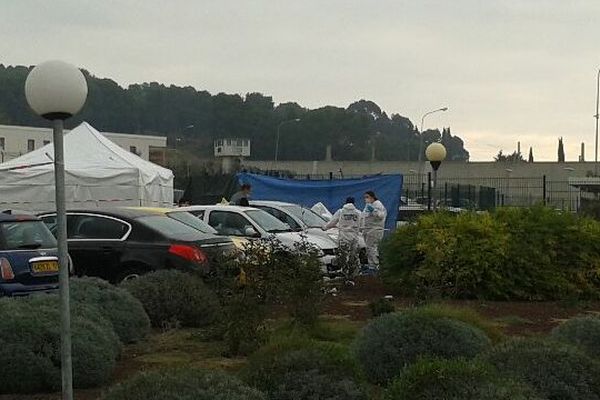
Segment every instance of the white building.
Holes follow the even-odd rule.
[[[223,173],[230,173],[240,166],[244,158],[250,156],[251,150],[250,140],[241,138],[224,138],[222,139],[218,139],[214,141],[214,155],[216,158],[221,160],[221,169]]]
[[[52,129],[35,127],[4,125],[0,125],[0,162],[5,162],[41,147],[52,142]],[[136,154],[142,158],[160,165],[166,165],[166,156],[167,138],[163,136],[156,136],[106,132],[102,132],[103,135],[124,149]],[[65,134],[69,131],[65,129]]]

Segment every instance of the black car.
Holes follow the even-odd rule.
[[[75,274],[79,276],[96,276],[115,283],[138,276],[153,270],[174,268],[185,271],[198,271],[205,274],[215,267],[220,255],[235,251],[231,239],[199,231],[162,213],[145,209],[127,208],[115,208],[107,210],[71,210],[67,212],[67,236]],[[40,214],[41,219],[54,233],[56,226],[56,213]]]
[[[29,215],[16,215],[9,212],[0,212],[0,296],[16,296],[25,295],[36,292],[50,292],[58,290],[58,274],[59,268],[55,238],[44,224],[37,217]]]

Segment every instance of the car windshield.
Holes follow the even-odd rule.
[[[292,230],[289,225],[285,224],[275,217],[268,213],[262,210],[249,210],[244,213],[264,230],[270,233],[287,232],[293,231]]]
[[[309,228],[319,228],[323,227],[326,223],[320,216],[311,210],[297,205],[291,205],[289,206],[284,206],[285,211],[299,219]]]
[[[167,216],[185,224],[204,233],[211,234],[217,234],[217,231],[206,223],[197,217],[190,213],[185,211],[175,211],[171,212],[167,212]]]
[[[137,220],[154,230],[157,231],[170,239],[191,241],[205,239],[204,235],[196,229],[174,219],[163,215],[158,216],[147,216],[138,218]]]
[[[1,245],[3,250],[35,249],[42,248],[56,248],[56,241],[54,237],[43,222],[39,221],[18,221],[16,222],[4,222],[0,224],[0,228],[2,235],[2,241]]]

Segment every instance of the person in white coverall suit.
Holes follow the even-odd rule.
[[[366,249],[369,267],[377,271],[379,268],[379,253],[378,246],[383,237],[387,212],[383,204],[377,198],[373,191],[369,191],[365,193],[364,197],[366,204],[362,216],[363,226],[362,226]]]
[[[348,271],[345,271],[350,277],[357,272],[359,265],[358,251],[361,221],[361,213],[354,205],[355,201],[353,197],[348,197],[343,207],[335,212],[331,220],[322,229],[327,230],[336,227],[339,229],[339,237],[338,239],[340,248],[347,252],[347,264]]]

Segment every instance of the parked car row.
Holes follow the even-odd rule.
[[[292,204],[273,202],[258,202],[251,207],[221,205],[209,206],[194,206],[174,209],[160,208],[127,207],[106,209],[76,209],[67,211],[67,236],[70,256],[69,267],[72,273],[78,276],[94,276],[117,283],[157,269],[171,268],[209,274],[217,268],[222,257],[232,256],[249,241],[275,238],[291,250],[300,241],[307,241],[318,252],[324,274],[336,271],[337,240],[321,230],[326,221],[312,211]],[[59,266],[56,245],[56,213],[44,213],[37,216],[2,212],[0,216],[0,296],[26,295],[30,293],[55,291],[58,287]]]
[[[327,273],[337,269],[335,263],[337,244],[330,238],[322,233],[316,234],[308,230],[300,232],[291,228],[289,224],[283,222],[266,211],[253,207],[245,207],[225,205],[216,205],[212,206],[193,206],[180,208],[196,216],[211,226],[221,235],[246,238],[247,240],[256,239],[267,239],[275,236],[285,247],[293,248],[294,244],[305,240],[316,248],[319,254],[323,272]]]

